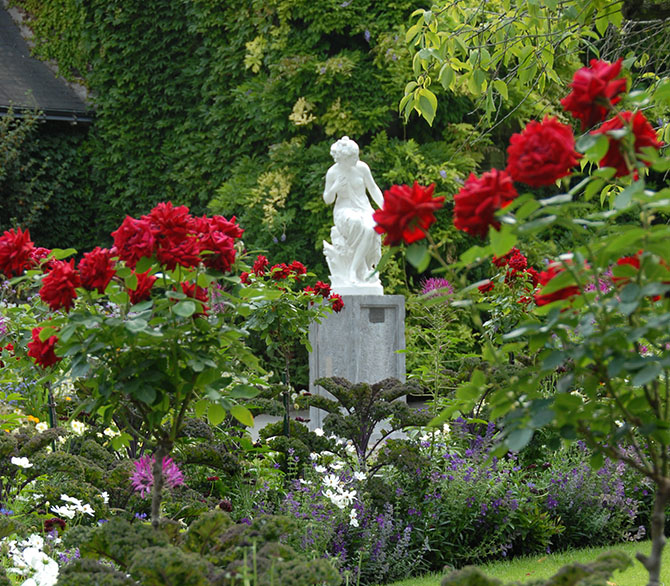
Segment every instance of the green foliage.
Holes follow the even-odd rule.
[[[445,0],[428,9],[419,9],[413,13],[406,39],[414,48],[412,67],[414,80],[407,84],[398,108],[407,120],[414,110],[432,124],[437,108],[437,96],[432,81],[437,81],[445,91],[472,96],[484,113],[485,120],[490,121],[493,113],[526,100],[534,92],[545,96],[561,86],[561,73],[574,64],[575,53],[598,40],[610,24],[619,27],[622,23],[621,4],[609,5],[596,0],[584,2],[568,1],[524,4],[516,6],[505,0],[498,0],[487,5],[486,10],[476,4],[465,6],[460,2]]]
[[[363,383],[353,383],[341,377],[319,378],[314,383],[324,388],[334,399],[321,395],[312,395],[304,401],[311,407],[322,409],[328,413],[324,418],[323,428],[329,434],[334,434],[339,437],[352,440],[362,470],[367,470],[367,460],[379,444],[393,432],[411,426],[421,426],[428,422],[429,416],[409,407],[405,401],[399,399],[417,390],[413,384],[404,384],[397,380],[390,378],[373,384]],[[371,439],[377,427],[379,436],[372,444]]]
[[[93,583],[97,586],[135,586],[136,582],[125,573],[117,570],[107,564],[101,563],[90,558],[80,558],[63,565],[59,570],[57,586],[89,586]]]
[[[230,5],[214,0],[93,1],[84,3],[71,0],[24,1],[36,39],[38,55],[57,60],[64,74],[78,73],[89,88],[97,117],[83,148],[86,158],[76,171],[95,185],[95,229],[98,241],[127,213],[134,214],[166,199],[189,205],[197,213],[209,210],[240,217],[248,248],[268,250],[276,258],[299,258],[319,272],[326,270],[320,247],[332,222],[331,213],[321,201],[325,172],[330,165],[329,145],[345,133],[360,143],[363,155],[383,189],[397,182],[437,182],[439,191],[474,169],[483,156],[480,151],[460,148],[467,131],[457,127],[468,118],[472,105],[467,98],[446,98],[432,129],[418,123],[404,128],[387,96],[401,93],[410,59],[405,40],[405,19],[421,3],[414,0],[338,2],[333,0],[319,6],[288,0],[262,4],[252,0]],[[391,267],[391,287],[399,286],[404,277],[397,280]]]
[[[82,556],[112,561],[142,584],[200,585],[213,584],[232,586],[245,579],[255,586],[263,586],[278,583],[296,586],[324,585],[337,586],[342,581],[336,570],[324,559],[308,560],[289,547],[278,542],[285,536],[298,530],[296,521],[287,517],[273,516],[261,516],[249,524],[234,524],[226,513],[219,511],[208,511],[193,522],[185,532],[174,531],[166,527],[157,531],[144,524],[133,523],[117,518],[95,528],[75,530],[67,533],[72,544],[79,544]],[[76,576],[89,568],[92,572],[110,574],[104,570],[99,562],[81,561],[70,571]],[[102,577],[115,586],[120,577],[115,575]]]
[[[0,232],[19,225],[24,229],[30,229],[32,239],[41,247],[87,247],[92,243],[91,225],[93,221],[93,190],[87,172],[88,158],[85,147],[86,132],[84,128],[40,121],[38,113],[26,113],[23,118],[13,118],[11,109],[8,116],[0,118]]]
[[[527,586],[607,586],[613,583],[611,580],[613,572],[626,570],[632,564],[632,560],[622,552],[611,552],[600,555],[594,562],[586,564],[574,563],[563,567],[553,576],[546,580],[532,580],[523,583]],[[482,571],[475,567],[469,566],[447,576],[441,581],[441,586],[520,586],[520,582],[515,582],[504,585],[500,580],[486,576]]]

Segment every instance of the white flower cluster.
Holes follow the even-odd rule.
[[[83,504],[81,500],[74,497],[70,497],[65,494],[61,494],[61,500],[69,504],[58,506],[52,506],[50,510],[61,517],[73,519],[77,513],[86,514],[90,516],[94,516],[95,512],[90,504]]]
[[[21,586],[54,586],[58,579],[59,567],[57,562],[43,552],[44,540],[39,534],[34,534],[22,542],[8,541],[9,555],[14,567],[8,568],[6,572],[27,578],[21,584]]]
[[[12,457],[10,461],[14,465],[21,468],[27,469],[32,467],[34,465],[25,457]]]

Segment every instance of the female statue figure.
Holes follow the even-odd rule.
[[[324,240],[324,253],[329,266],[331,283],[335,292],[347,294],[384,294],[378,273],[372,274],[381,257],[381,236],[374,231],[373,211],[366,190],[380,208],[383,204],[383,195],[373,178],[368,165],[359,160],[359,146],[346,135],[332,145],[330,151],[335,163],[327,172],[323,199],[328,206],[334,202],[334,225],[331,230],[332,245]]]

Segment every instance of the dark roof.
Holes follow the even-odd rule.
[[[0,116],[5,114],[12,105],[15,115],[20,115],[22,109],[40,109],[45,119],[84,122],[90,122],[92,118],[92,111],[87,105],[62,79],[57,77],[43,62],[32,57],[28,46],[8,11],[0,7]]]

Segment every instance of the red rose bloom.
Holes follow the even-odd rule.
[[[581,68],[575,73],[571,84],[572,92],[560,101],[563,107],[582,123],[582,129],[587,129],[604,120],[612,106],[620,100],[619,94],[626,90],[626,79],[614,79],[620,74],[622,59],[612,64],[594,59],[590,61],[590,67]]]
[[[500,268],[507,265],[511,257],[515,254],[520,253],[519,248],[513,247],[508,253],[500,257],[494,255],[492,259],[492,264],[497,267]]]
[[[253,265],[252,272],[257,276],[265,276],[265,270],[269,263],[268,259],[263,255],[259,255]]]
[[[241,283],[247,285],[251,283],[250,279],[249,278],[249,273],[245,271],[240,274],[240,279]]]
[[[41,298],[50,308],[53,312],[63,307],[67,312],[73,306],[74,300],[77,296],[75,288],[81,285],[79,276],[74,267],[74,261],[72,258],[69,262],[58,260],[53,261],[51,270],[42,278],[42,286],[39,292]]]
[[[488,280],[488,281],[478,286],[478,290],[483,293],[486,293],[494,289],[494,284],[492,281]]]
[[[147,217],[138,220],[127,215],[123,222],[119,228],[111,234],[114,239],[114,246],[120,259],[125,261],[131,268],[135,268],[136,264],[141,258],[145,257],[149,258],[153,256],[157,244],[156,239],[157,229]]]
[[[321,281],[317,281],[314,287],[315,294],[320,295],[325,298],[329,297],[331,292],[331,288],[329,284]]]
[[[180,240],[175,240],[167,238],[159,240],[159,245],[156,251],[156,259],[169,270],[173,270],[179,265],[188,268],[192,268],[198,266],[201,260],[200,255],[201,250],[200,243],[196,237],[191,236],[187,236]]]
[[[331,306],[334,312],[339,313],[344,307],[344,303],[341,296],[338,294],[332,294],[329,298],[330,303],[331,301]]]
[[[533,294],[536,305],[541,306],[546,305],[555,301],[572,297],[580,294],[579,286],[573,285],[558,290],[548,294],[541,294],[541,290]],[[547,271],[542,271],[539,276],[539,284],[543,286],[547,285],[551,280],[565,270],[559,263],[553,263],[548,266]]]
[[[572,129],[568,126],[559,122],[556,118],[546,116],[542,122],[531,121],[520,134],[513,134],[507,151],[508,155],[507,173],[515,180],[534,187],[550,185],[560,178],[569,175],[572,169],[576,164],[580,156],[575,150],[575,141]]]
[[[151,295],[151,290],[154,283],[157,279],[157,277],[149,274],[151,269],[149,269],[143,273],[135,273],[133,270],[133,275],[137,276],[137,287],[128,291],[131,304],[134,305],[142,301],[149,299]]]
[[[220,231],[212,231],[200,238],[200,252],[203,257],[203,263],[208,267],[224,273],[230,271],[235,259],[235,254],[234,241],[232,237]]]
[[[7,343],[4,347],[0,348],[0,352],[2,350],[7,350],[9,353],[14,354],[14,347],[12,343]],[[4,363],[1,359],[0,362],[0,368],[4,368]],[[20,358],[16,356],[17,360]]]
[[[233,239],[238,239],[242,237],[244,231],[236,222],[236,217],[234,216],[229,220],[224,217],[219,215],[215,215],[208,219],[210,227],[213,231],[220,232]]]
[[[519,195],[514,187],[512,178],[504,171],[500,171],[494,168],[489,172],[483,174],[481,178],[477,178],[472,172],[458,193],[454,197],[454,226],[458,229],[475,236],[486,237],[489,225],[499,230],[500,224],[494,218],[495,212],[507,205]]]
[[[509,267],[517,271],[521,271],[527,268],[528,264],[527,263],[527,259],[524,255],[517,251],[517,252],[510,257],[508,264]]]
[[[97,247],[89,252],[85,253],[79,263],[78,268],[81,280],[81,286],[90,291],[97,290],[100,294],[104,293],[107,286],[115,274],[115,269],[111,257],[111,251]]]
[[[50,249],[42,247],[39,247],[32,249],[30,257],[31,255],[32,266],[39,267],[44,259],[51,253]],[[46,263],[45,270],[49,270],[51,268],[50,263]]]
[[[30,240],[29,229],[24,232],[18,227],[16,230],[12,229],[4,232],[0,239],[0,272],[10,279],[21,274],[26,270],[32,266],[32,253],[34,249],[34,243]]]
[[[294,260],[294,261],[290,263],[289,268],[292,273],[296,276],[298,276],[306,274],[307,270],[305,266],[300,262],[296,260]]]
[[[147,220],[154,226],[158,239],[167,239],[174,242],[178,242],[185,239],[190,230],[193,218],[189,213],[188,207],[184,206],[175,206],[169,201],[160,203],[155,207],[151,211],[148,215],[142,217],[142,220]]]
[[[28,356],[33,357],[36,363],[44,368],[46,368],[61,360],[55,353],[54,349],[58,339],[54,334],[44,341],[40,340],[40,333],[43,327],[37,327],[32,329],[32,341],[28,343]]]
[[[380,234],[386,233],[384,245],[396,245],[403,241],[408,244],[415,242],[424,238],[427,230],[435,221],[434,212],[443,206],[444,197],[432,197],[435,184],[423,188],[415,181],[412,187],[405,185],[394,185],[384,193],[384,200],[383,207],[373,213],[373,218],[376,222],[375,231]]]
[[[287,278],[290,273],[290,268],[284,263],[279,264],[271,266],[271,275],[272,279],[277,280],[283,280]]]
[[[599,163],[599,167],[613,167],[617,170],[615,176],[618,177],[627,175],[631,172],[621,149],[621,142],[630,137],[625,137],[620,140],[606,133],[615,130],[619,130],[626,126],[632,129],[635,153],[639,153],[643,147],[650,147],[659,148],[664,144],[657,140],[656,133],[644,115],[640,112],[633,113],[629,111],[624,111],[606,122],[599,128],[590,134],[605,134],[609,141],[608,151]]]
[[[637,255],[623,257],[618,259],[616,263],[617,266],[621,266],[628,265],[633,267],[634,269],[639,270],[641,265],[640,256],[641,258],[642,251],[638,251]],[[630,280],[629,277],[624,277],[612,276],[612,281],[617,284],[625,284]]]
[[[536,287],[540,282],[540,275],[538,271],[534,268],[532,267],[528,267],[524,272],[525,275],[530,278],[533,287]]]

